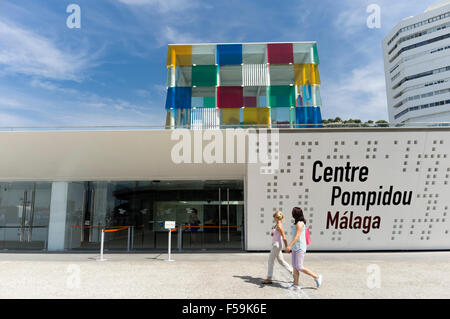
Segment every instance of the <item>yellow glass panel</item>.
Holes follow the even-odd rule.
[[[240,108],[223,108],[221,109],[222,115],[222,124],[231,124],[235,125],[236,124],[240,124]]]
[[[248,124],[249,125],[253,124],[264,125],[269,125],[270,121],[269,114],[269,108],[261,107],[256,107],[252,108],[244,108],[243,116],[243,120],[244,124]]]
[[[167,60],[167,66],[175,65],[182,66],[191,66],[192,64],[192,46],[190,45],[176,45],[172,46],[169,46]]]
[[[295,84],[298,85],[303,85],[320,84],[320,78],[317,64],[313,64],[307,63],[309,64],[294,64],[294,70]]]

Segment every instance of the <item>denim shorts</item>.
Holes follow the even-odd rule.
[[[292,251],[292,264],[293,268],[299,271],[301,271],[304,267],[303,268],[304,253],[305,255],[304,251],[300,250],[296,251]]]

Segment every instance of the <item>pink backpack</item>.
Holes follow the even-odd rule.
[[[311,241],[309,229],[310,228],[306,227],[305,232],[306,244],[309,245],[311,244]]]

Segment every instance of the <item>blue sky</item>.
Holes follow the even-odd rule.
[[[420,14],[435,1],[423,0],[339,0],[318,0],[314,1],[292,0],[269,1],[263,0],[227,1],[173,0],[41,0],[0,0],[0,126],[67,126],[96,125],[165,125],[165,93],[167,43],[317,41],[320,60],[321,92],[323,103],[322,118],[334,118],[387,119],[386,99],[381,41],[397,22],[408,16]],[[370,29],[366,26],[367,6],[373,3],[381,7],[381,29]],[[73,2],[81,7],[81,29],[68,29],[66,7]]]

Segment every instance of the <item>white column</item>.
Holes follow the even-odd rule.
[[[63,251],[64,249],[65,238],[66,222],[67,205],[68,189],[68,182],[53,182],[52,186],[50,208],[50,215],[48,233],[48,251]]]
[[[108,182],[96,182],[95,185],[94,209],[93,213],[92,224],[91,226],[106,226],[107,201],[108,191]],[[101,238],[101,228],[94,228],[92,231],[92,242],[98,242]],[[108,226],[114,226],[113,224]]]

